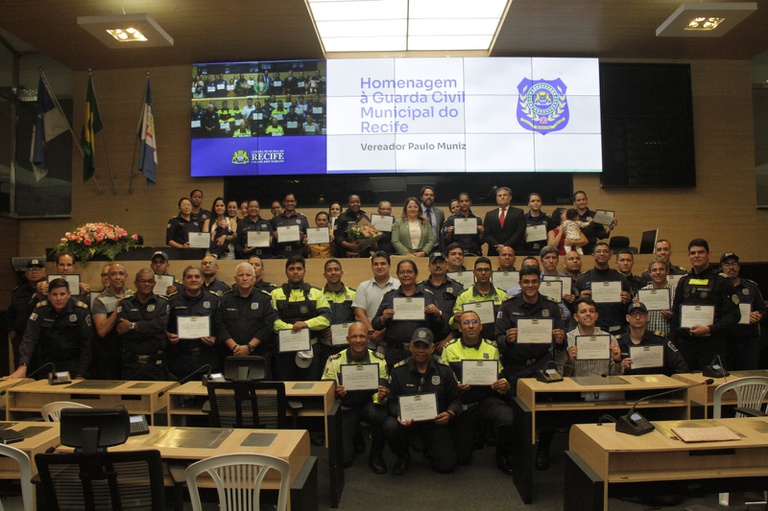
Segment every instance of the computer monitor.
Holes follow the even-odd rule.
[[[658,236],[658,229],[653,229],[651,230],[645,231],[642,233],[640,246],[639,249],[639,254],[653,254],[655,251],[655,247]]]
[[[66,408],[61,410],[60,419],[60,436],[61,444],[74,448],[85,453],[94,453],[107,447],[124,444],[130,433],[130,420],[128,411],[122,405],[114,408]]]

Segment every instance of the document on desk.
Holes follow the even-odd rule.
[[[576,335],[576,345],[578,349],[577,360],[602,360],[610,358],[610,344],[613,336],[607,334],[600,334],[596,335]]]
[[[424,421],[433,420],[438,416],[437,398],[435,393],[427,393],[427,394],[399,396],[400,418],[403,423],[410,420],[417,421]]]
[[[477,313],[482,324],[491,324],[495,322],[494,305],[494,301],[488,300],[490,301],[485,301],[463,304],[462,309],[464,311],[471,311]]]
[[[621,282],[615,281],[606,281],[602,282],[591,282],[591,298],[596,303],[617,303],[621,302]]]
[[[362,390],[377,390],[379,385],[379,364],[373,363],[368,364],[341,364],[341,380],[340,384],[344,386],[345,390],[349,391]]]
[[[209,337],[211,334],[210,316],[177,316],[177,331],[180,339],[195,339],[203,337]]]
[[[652,368],[663,367],[663,360],[664,346],[659,345],[657,346],[631,346],[629,349],[630,358],[632,359],[632,369]]]
[[[493,272],[492,282],[495,287],[504,291],[518,285],[519,281],[519,271],[508,271],[498,270]]]
[[[553,320],[550,318],[533,318],[529,319],[517,319],[517,343],[522,344],[548,344],[552,342],[552,334]]]
[[[461,369],[461,383],[468,385],[490,386],[499,379],[499,368],[497,360],[462,360]]]
[[[709,326],[714,323],[715,305],[681,305],[681,311],[680,328],[690,328],[694,326]]]
[[[393,307],[394,313],[393,320],[402,321],[423,321],[425,318],[425,299],[422,297],[398,297],[393,299]]]
[[[290,225],[286,226],[278,226],[277,231],[278,243],[289,243],[301,241],[301,234],[299,225]]]
[[[671,307],[671,294],[669,288],[665,288],[661,289],[642,289],[638,290],[637,295],[640,302],[644,304],[649,311],[654,311],[669,310]]]
[[[290,329],[281,330],[278,332],[279,352],[289,352],[306,351],[311,349],[310,332],[310,328],[303,328],[297,332],[294,332]]]
[[[672,428],[673,433],[682,441],[686,443],[709,442],[729,441],[742,440],[739,436],[728,428],[724,426],[714,426],[703,428],[694,428],[678,427]]]

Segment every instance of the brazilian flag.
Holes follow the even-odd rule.
[[[102,128],[102,123],[100,117],[91,75],[89,73],[87,96],[85,106],[85,114],[83,127],[80,141],[84,156],[83,179],[85,183],[94,175],[95,165],[95,134],[99,132]]]

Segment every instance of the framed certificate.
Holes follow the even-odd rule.
[[[201,126],[201,120],[192,120],[191,123],[191,128],[200,128]]]
[[[366,390],[377,390],[379,385],[379,365],[375,363],[367,364],[342,364],[340,368],[341,370],[341,380],[340,384],[344,386],[347,391]]]
[[[210,245],[210,233],[190,232],[189,235],[189,248],[197,248],[208,249]]]
[[[162,295],[166,295],[167,293],[168,287],[173,286],[176,278],[172,275],[159,275],[155,274],[155,278],[156,282],[153,291],[155,294]]]
[[[671,296],[669,288],[664,288],[662,289],[642,289],[638,290],[637,295],[640,302],[644,304],[649,311],[653,310],[656,311],[669,310],[671,307]]]
[[[490,324],[495,323],[494,302],[491,300],[471,303],[466,303],[462,305],[462,311],[472,311],[477,313],[482,324]]]
[[[498,380],[498,360],[461,360],[461,366],[462,376],[461,383],[468,385],[474,385],[489,386]]]
[[[621,302],[621,282],[615,281],[593,282],[591,284],[591,292],[592,290],[591,298],[596,303],[617,303]]]
[[[310,332],[309,328],[304,328],[295,333],[290,329],[280,330],[278,333],[278,344],[279,352],[287,352],[306,351],[311,349]]]
[[[69,289],[72,294],[77,295],[80,293],[80,284],[81,280],[79,274],[49,274],[47,277],[47,282],[50,284],[51,281],[57,278],[64,278],[67,282],[69,286]]]
[[[425,319],[425,299],[422,297],[397,297],[393,299],[393,305],[394,313],[393,320],[404,321],[412,320],[417,321],[421,321]]]
[[[562,281],[562,294],[572,294],[573,289],[572,280],[571,276],[564,276],[556,275],[558,276],[548,275],[543,275],[542,278],[543,281]]]
[[[478,233],[478,224],[476,218],[455,217],[454,220],[454,235],[474,235]]]
[[[330,243],[330,232],[328,227],[317,227],[313,228],[309,228],[307,231],[307,244],[326,244]]]
[[[398,396],[400,411],[400,419],[404,422],[412,420],[415,421],[422,421],[433,420],[438,416],[437,397],[435,393],[425,393],[427,394]]]
[[[462,284],[465,289],[471,288],[474,284],[474,276],[473,272],[469,271],[460,271],[458,272],[448,272],[447,276],[458,282]]]
[[[517,343],[524,344],[548,344],[552,342],[552,336],[553,320],[550,318],[526,318],[517,320]]]
[[[615,217],[615,212],[610,210],[603,210],[599,209],[595,211],[595,215],[592,222],[604,225],[610,225],[613,221]]]
[[[604,360],[610,358],[610,346],[612,338],[610,334],[600,334],[596,335],[576,335],[576,345],[578,349],[577,360]]]
[[[331,341],[333,346],[340,346],[348,344],[347,337],[349,329],[350,323],[343,323],[341,324],[332,324],[331,327],[332,337]]]
[[[632,361],[632,369],[652,368],[663,367],[664,363],[663,353],[664,347],[659,345],[660,346],[631,346],[629,349],[629,354]]]
[[[394,216],[372,215],[370,217],[372,226],[382,232],[391,232],[394,221]]]
[[[677,288],[678,281],[685,275],[667,275],[667,282],[673,286],[673,288]]]
[[[714,323],[715,305],[681,305],[680,326],[682,328],[690,328],[694,326],[709,326]]]
[[[203,337],[208,337],[211,335],[210,326],[210,316],[177,316],[177,331],[180,339],[197,339]]]
[[[248,247],[254,247],[261,248],[270,246],[271,236],[271,232],[267,231],[247,231],[247,238],[246,242]]]
[[[556,280],[548,280],[540,282],[539,293],[543,295],[551,298],[559,302],[561,302],[563,298],[563,282]]]
[[[545,224],[541,224],[539,225],[531,225],[526,227],[526,242],[547,241],[547,230]]]
[[[519,271],[508,271],[498,270],[493,272],[492,281],[495,287],[500,289],[505,290],[509,289],[519,284]]]
[[[738,324],[750,324],[751,303],[740,303],[739,308],[741,315],[740,320]]]
[[[301,234],[299,225],[291,225],[287,226],[281,226],[277,227],[277,233],[278,243],[288,243],[297,242],[301,240]]]

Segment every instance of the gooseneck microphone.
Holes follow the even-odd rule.
[[[16,386],[27,382],[30,380],[35,381],[32,377],[40,372],[45,368],[51,366],[51,372],[55,372],[55,364],[52,362],[47,362],[30,373],[23,378],[18,382],[7,388],[1,391],[0,392],[0,396],[4,396],[8,391]]]
[[[207,376],[210,376],[210,372],[212,368],[211,364],[205,364],[183,378],[170,387],[158,393],[158,398],[163,396],[164,394],[173,389],[186,383],[192,379],[192,377],[202,372],[207,369],[208,371]]]

